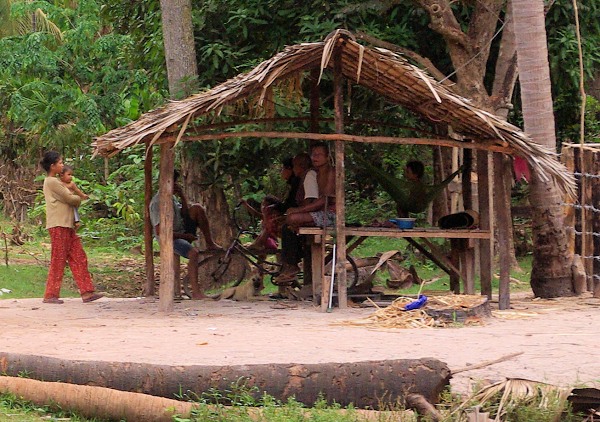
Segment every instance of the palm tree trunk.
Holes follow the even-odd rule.
[[[543,0],[512,0],[512,5],[523,113],[526,131],[536,143],[555,149],[556,141],[545,26]],[[533,172],[531,184],[531,201],[532,207],[534,252],[531,285],[535,296],[543,298],[574,295],[571,272],[572,255],[568,247],[568,238],[563,222],[562,202],[564,202],[553,185],[544,182]]]

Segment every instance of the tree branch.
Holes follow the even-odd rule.
[[[448,43],[452,43],[467,51],[471,50],[469,39],[465,33],[461,29],[460,25],[455,16],[447,0],[415,0],[423,9],[427,11],[430,16],[431,22],[430,27],[445,38]]]

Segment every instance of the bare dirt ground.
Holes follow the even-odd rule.
[[[202,300],[176,302],[174,312],[168,315],[158,312],[158,301],[150,299],[103,299],[86,305],[79,299],[66,299],[63,305],[42,304],[41,299],[0,300],[0,351],[78,360],[95,360],[180,365],[219,365],[273,363],[319,363],[433,357],[447,363],[451,370],[457,371],[451,382],[453,391],[467,393],[472,384],[481,380],[497,381],[509,377],[530,379],[567,387],[584,384],[597,387],[600,383],[600,355],[596,346],[599,337],[600,301],[587,294],[581,297],[552,300],[532,300],[531,295],[512,300],[513,310],[498,312],[478,326],[459,325],[452,328],[380,329],[338,325],[340,321],[356,320],[373,314],[374,308],[335,309],[330,313],[323,313],[309,302],[241,302]],[[460,371],[466,367],[501,358],[516,353],[522,353],[509,359],[477,369]],[[492,301],[492,310],[498,305]]]

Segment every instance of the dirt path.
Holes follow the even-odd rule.
[[[323,313],[309,303],[294,302],[280,303],[265,301],[246,303],[226,301],[184,301],[176,304],[175,311],[169,315],[158,313],[158,302],[145,299],[104,299],[85,305],[78,299],[66,299],[64,305],[45,305],[40,299],[0,300],[0,351],[48,356],[77,360],[98,360],[178,365],[195,364],[220,365],[262,363],[309,363],[433,357],[447,363],[453,371],[516,353],[523,353],[500,363],[456,374],[452,381],[453,391],[467,392],[473,380],[501,380],[505,377],[519,377],[565,386],[585,383],[598,386],[600,382],[600,360],[595,346],[599,335],[600,300],[587,296],[555,300],[533,301],[529,298],[513,301],[513,311],[494,312],[496,316],[485,321],[485,325],[438,329],[373,329],[333,324],[345,320],[354,320],[373,314],[373,309],[355,308]]]

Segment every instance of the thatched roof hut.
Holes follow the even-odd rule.
[[[359,142],[433,145],[481,150],[519,156],[525,159],[541,180],[555,184],[565,195],[573,197],[576,189],[573,176],[556,158],[556,153],[536,144],[520,129],[477,107],[409,62],[402,56],[386,49],[363,46],[348,31],[336,30],[323,41],[289,46],[279,53],[247,72],[207,90],[180,101],[170,101],[162,107],[144,114],[136,121],[98,137],[93,141],[94,155],[110,157],[125,149],[138,145],[176,144],[181,141],[201,141],[230,138],[287,138],[336,141],[336,162],[339,168],[337,186],[338,203],[336,228],[339,255],[345,258],[343,171],[343,142]],[[348,133],[343,110],[343,97],[342,80],[348,81],[349,85],[360,86],[375,92],[390,103],[400,105],[432,123],[449,125],[448,137],[411,138],[376,136]],[[294,95],[302,95],[302,79],[307,77],[309,85],[310,116],[281,117],[275,116],[274,90],[285,90],[286,84]],[[325,72],[333,72],[335,133],[319,133],[320,122],[324,120],[319,115],[319,84]],[[487,282],[491,293],[491,261],[487,251]],[[305,125],[299,131],[289,131],[289,123],[300,121]],[[250,122],[261,130],[239,130],[239,125]],[[485,229],[489,234],[493,219],[490,210]],[[277,122],[287,122],[286,130],[276,130]],[[305,130],[306,122],[310,122],[310,131]],[[508,287],[508,272],[504,281]],[[340,304],[345,300],[340,292]],[[486,240],[489,251],[490,237]],[[161,266],[163,249],[161,242]]]
[[[376,92],[390,102],[398,104],[435,123],[445,122],[453,129],[453,141],[445,145],[504,152],[523,157],[544,181],[554,180],[565,193],[573,196],[575,187],[573,176],[556,160],[556,153],[536,144],[521,130],[486,111],[473,106],[470,101],[456,94],[396,53],[380,48],[372,48],[361,45],[346,31],[337,30],[323,41],[290,46],[248,72],[231,79],[205,92],[199,93],[180,101],[171,101],[162,107],[144,114],[138,120],[100,136],[93,141],[94,155],[112,156],[124,149],[150,140],[151,144],[191,140],[206,140],[237,136],[270,136],[267,132],[227,133],[225,126],[211,126],[206,119],[198,125],[193,120],[200,116],[220,116],[230,106],[232,110],[242,102],[265,111],[263,117],[251,119],[255,123],[270,122],[268,98],[272,95],[271,89],[279,83],[312,70],[322,73],[333,68],[333,52],[338,51],[341,59],[341,71],[347,80]],[[393,139],[346,136],[331,137],[339,140],[369,142],[394,142]],[[289,137],[311,138],[308,134],[286,133],[270,134],[274,137]],[[410,140],[406,142],[436,144],[435,139],[424,141]],[[203,127],[211,131],[198,136]],[[324,139],[323,134],[318,134],[314,139]],[[193,129],[194,133],[185,135],[186,130]],[[230,120],[230,127],[240,122]]]

